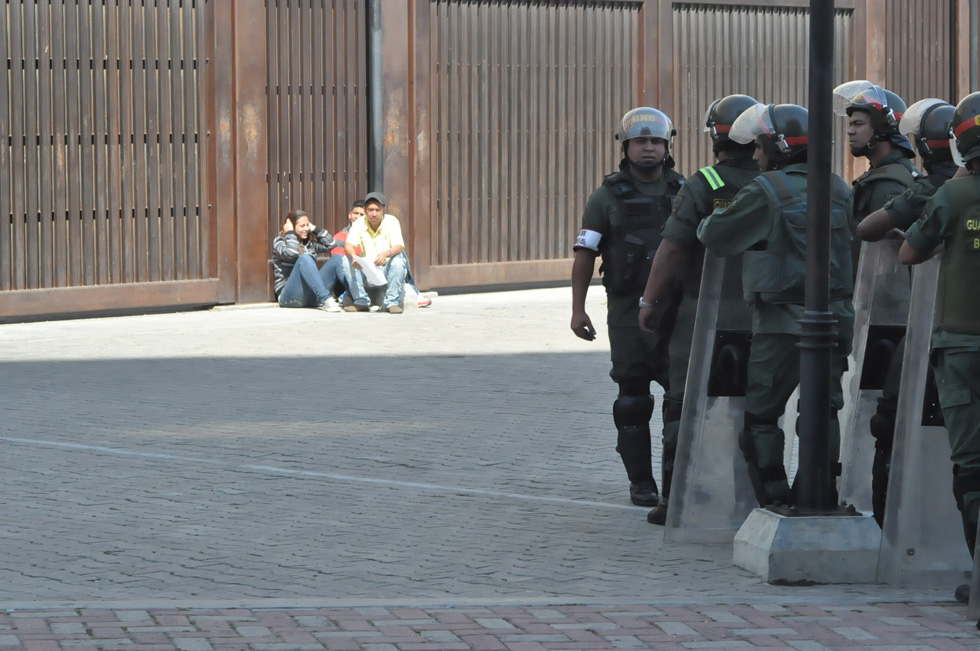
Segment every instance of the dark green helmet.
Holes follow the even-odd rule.
[[[980,92],[974,92],[961,100],[955,108],[949,130],[949,136],[954,139],[958,156],[954,155],[954,159],[960,158],[959,164],[966,164],[980,156]]]
[[[704,119],[704,131],[709,132],[713,141],[713,151],[716,153],[732,145],[739,146],[744,146],[743,144],[734,142],[729,136],[731,128],[735,121],[746,109],[750,108],[758,103],[755,99],[746,95],[735,94],[714,100],[707,110]]]
[[[949,136],[949,125],[954,112],[954,107],[946,101],[935,98],[928,98],[919,101],[910,106],[901,118],[899,128],[900,132],[914,142],[920,156],[927,163],[952,160]]]
[[[770,161],[780,167],[803,157],[807,150],[808,142],[808,112],[806,108],[791,104],[767,105],[757,104],[742,113],[734,123],[729,135],[735,142],[746,144],[753,142],[756,138],[760,138],[764,152]]]
[[[899,132],[900,121],[907,108],[903,99],[895,93],[865,80],[856,80],[839,85],[834,91],[833,105],[835,114],[850,117],[856,109],[869,113],[876,138],[867,144],[870,149],[877,141],[888,141],[900,148],[907,157],[914,158],[915,152],[909,140]]]

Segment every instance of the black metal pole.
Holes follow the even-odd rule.
[[[366,36],[367,52],[367,90],[368,190],[384,192],[384,171],[382,96],[383,91],[382,80],[382,49],[381,0],[367,0],[367,32]]]
[[[797,494],[796,505],[800,511],[827,510],[837,506],[831,502],[831,460],[829,450],[831,356],[836,334],[835,321],[829,310],[830,194],[834,36],[834,0],[810,0],[810,11],[808,171],[807,182],[807,257],[805,311],[802,323],[800,376],[799,465],[796,480]]]

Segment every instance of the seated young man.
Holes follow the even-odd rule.
[[[371,303],[367,290],[368,285],[361,261],[370,261],[383,272],[386,282],[386,287],[382,309],[391,314],[402,314],[408,261],[404,253],[404,241],[399,220],[384,211],[387,202],[383,194],[372,191],[365,199],[366,217],[352,223],[345,244],[345,251],[350,261],[351,275],[349,282],[353,304],[343,308],[347,311],[370,311]],[[363,252],[360,257],[357,253],[358,247]]]

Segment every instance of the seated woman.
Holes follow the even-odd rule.
[[[342,310],[329,291],[325,276],[327,272],[316,267],[316,256],[320,253],[328,253],[335,245],[334,237],[324,228],[317,229],[311,222],[308,215],[303,210],[293,210],[286,216],[283,227],[273,243],[273,262],[275,277],[274,291],[281,307],[314,307],[333,312]]]

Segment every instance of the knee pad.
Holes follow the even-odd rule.
[[[618,381],[618,397],[629,396],[650,396],[650,380],[634,379],[626,379]]]
[[[613,407],[614,422],[617,428],[636,427],[648,425],[653,412],[654,400],[648,395],[644,396],[630,395],[620,395],[615,401]]]
[[[751,433],[752,426],[763,425],[777,425],[779,419],[770,419],[759,417],[753,414],[747,412],[744,414],[743,427],[738,438],[739,447],[745,456],[747,461],[754,463],[756,458],[756,454],[755,445]]]

